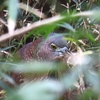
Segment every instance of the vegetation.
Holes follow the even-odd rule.
[[[100,24],[99,26],[100,20],[100,0],[18,0],[0,0],[0,5],[1,3],[0,10],[0,99],[5,100],[57,100],[55,99],[62,100],[99,100],[100,98],[100,69]],[[23,45],[28,43],[42,36],[47,37],[51,32],[64,33],[65,38],[68,42],[69,49],[71,50],[72,54],[66,61],[65,64],[60,63],[44,62],[33,61],[31,62],[23,62],[16,57],[16,53]],[[47,78],[28,81],[21,84],[24,75],[25,79],[28,79],[29,76],[32,75],[36,76],[37,73],[40,76],[47,75],[48,70],[58,71],[58,79]],[[15,83],[18,81],[18,84]]]

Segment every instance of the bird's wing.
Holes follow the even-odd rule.
[[[17,53],[18,55],[21,59],[26,61],[34,58],[33,55],[35,52],[38,46],[43,40],[43,38],[40,38],[32,42],[25,45],[20,49],[19,50]]]

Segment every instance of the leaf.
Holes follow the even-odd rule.
[[[59,24],[60,26],[70,30],[73,32],[75,32],[75,30],[70,24],[66,23],[62,24]]]
[[[85,36],[93,42],[95,42],[94,37],[93,38],[92,34],[86,33]]]
[[[72,17],[79,17],[77,16],[89,17],[93,19],[93,18],[97,20],[100,20],[100,8],[96,9],[94,9],[90,11],[86,11],[75,14],[72,15]]]
[[[10,83],[15,85],[15,83],[13,79],[6,74],[1,72],[0,71],[0,76],[1,76]]]
[[[50,79],[46,79],[42,80],[36,81],[35,82],[33,81],[29,83],[23,84],[19,89],[14,92],[14,95],[10,94],[9,96],[8,94],[8,99],[6,100],[55,100],[62,95],[61,94],[61,93],[63,89],[63,87],[59,81]]]
[[[18,0],[9,0],[8,3],[9,16],[8,21],[8,25],[9,33],[12,34],[13,34],[15,28],[17,16],[18,10]]]
[[[9,46],[2,49],[0,49],[0,52],[3,51],[7,50],[13,47],[15,47],[15,45],[11,45],[13,46]]]

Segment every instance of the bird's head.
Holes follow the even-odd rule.
[[[55,33],[51,33],[47,38],[46,40],[41,43],[39,47],[36,55],[37,59],[41,60],[45,60],[52,61],[57,60],[63,57],[66,53],[66,52],[70,52],[68,49],[67,45],[67,41],[65,39],[63,35]]]

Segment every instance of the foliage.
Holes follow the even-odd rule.
[[[4,100],[41,100],[56,100],[54,99],[69,100],[77,99],[85,100],[92,99],[90,100],[99,99],[100,89],[99,91],[100,83],[100,49],[99,51],[100,45],[100,24],[99,26],[100,20],[100,2],[96,0],[50,0],[52,1],[46,0],[6,0],[2,1],[2,0],[0,2],[2,4],[0,8],[0,65],[0,88],[1,86],[0,94],[0,98]],[[60,33],[64,33],[65,38],[68,42],[69,48],[72,52],[72,54],[69,58],[64,64],[60,63],[31,61],[32,62],[23,62],[18,59],[15,54],[21,46],[42,36],[46,37],[53,31]],[[19,73],[19,72],[24,74],[26,81],[31,74],[31,78],[36,77],[40,78],[36,80],[29,80],[24,83],[20,85],[16,84],[16,80],[22,80],[20,74],[13,78],[9,74],[13,72],[14,73]],[[53,71],[58,72],[58,79],[47,78],[48,71]],[[41,75],[43,79],[40,79]]]

